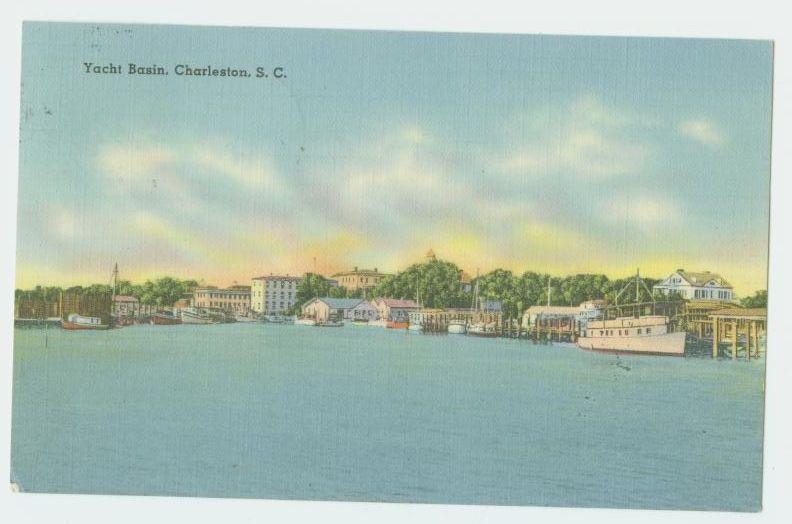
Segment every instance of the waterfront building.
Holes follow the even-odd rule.
[[[271,275],[267,276],[254,277],[251,282],[251,309],[254,313],[269,315],[286,313],[295,305],[297,297],[297,287],[302,279],[300,277],[285,275]]]
[[[246,316],[250,313],[251,295],[251,286],[236,285],[225,289],[219,289],[213,286],[208,286],[196,289],[193,296],[193,305],[198,308],[214,308],[232,312],[236,315],[242,316]]]
[[[377,309],[379,319],[389,321],[400,322],[404,322],[408,321],[409,313],[420,309],[419,305],[415,302],[411,300],[396,299],[388,298],[377,298],[372,301],[372,305]]]
[[[578,306],[532,306],[525,310],[523,316],[522,325],[527,328],[534,326],[540,319],[568,319],[572,322],[576,322],[580,307]]]
[[[731,284],[718,274],[707,271],[701,272],[690,272],[683,269],[677,269],[676,271],[654,286],[652,290],[667,295],[676,293],[683,299],[694,300],[734,301],[736,299]]]
[[[387,275],[379,272],[376,267],[372,270],[355,268],[351,271],[339,273],[332,275],[332,278],[337,280],[339,285],[344,287],[350,291],[354,291],[360,289],[369,289],[378,285]]]
[[[118,318],[123,318],[136,317],[140,315],[140,302],[135,296],[117,295],[113,297],[113,315]]]
[[[360,299],[335,298],[327,297],[319,297],[306,302],[301,308],[303,317],[314,319],[318,322],[325,322],[329,320],[342,320],[340,319],[352,320],[352,310],[364,300]]]
[[[190,293],[177,300],[172,306],[173,310],[173,314],[179,316],[182,310],[186,309],[193,306],[193,297],[192,293]]]
[[[349,317],[353,320],[377,320],[379,317],[377,308],[370,302],[367,300],[363,300],[350,310]]]
[[[552,320],[567,321],[572,325],[585,326],[589,321],[602,319],[605,305],[605,300],[590,300],[582,303],[578,306],[532,306],[525,310],[522,321],[522,326],[529,329],[536,325],[537,321],[546,320]]]
[[[498,300],[488,299],[483,299],[479,298],[479,310],[486,313],[498,313],[502,312],[502,302]]]

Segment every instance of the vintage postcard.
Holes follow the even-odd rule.
[[[431,503],[756,511],[762,508],[763,437],[773,46],[769,41],[512,35],[31,22],[24,24],[13,376],[11,484],[19,492],[118,494]]]

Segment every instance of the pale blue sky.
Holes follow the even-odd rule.
[[[622,277],[640,265],[645,273],[659,277],[679,267],[720,272],[744,294],[766,286],[772,51],[770,42],[675,39],[572,37],[29,23],[24,29],[17,285],[81,283],[106,279],[115,260],[125,277],[136,279],[172,274],[224,285],[262,273],[298,273],[316,268],[327,273],[359,265],[393,272],[420,258],[429,247],[471,272],[502,267],[559,274],[594,271]],[[285,68],[284,80],[189,78],[173,75],[174,64]],[[85,75],[82,62],[163,64],[170,76]]]

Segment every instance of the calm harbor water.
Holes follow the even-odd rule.
[[[764,360],[747,362],[689,358],[625,356],[585,352],[570,345],[535,346],[526,341],[419,335],[368,327],[318,328],[284,325],[230,324],[205,326],[137,326],[104,332],[69,332],[55,329],[45,330],[19,329],[15,331],[12,448],[12,479],[23,491],[415,502],[740,510],[758,510],[761,499]]]

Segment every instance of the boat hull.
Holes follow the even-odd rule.
[[[181,319],[184,324],[199,324],[199,325],[215,323],[213,319],[199,315],[194,314],[183,311],[182,310]]]
[[[293,323],[296,325],[312,326],[316,326],[316,321],[312,319],[298,319]]]
[[[153,315],[150,320],[152,325],[175,325],[182,324],[182,319],[177,317],[168,316],[162,315]]]
[[[484,332],[472,330],[467,332],[467,335],[470,336],[484,338],[494,338],[499,337],[497,333],[493,331],[482,331]]]
[[[465,334],[466,332],[466,326],[463,324],[449,324],[449,325],[447,330],[449,334]]]
[[[630,337],[580,337],[577,342],[578,347],[589,350],[622,353],[632,353],[650,355],[684,356],[686,332],[675,332],[655,335],[649,335]]]
[[[409,325],[409,322],[388,321],[386,325],[386,328],[391,329],[407,329]]]
[[[68,330],[105,330],[109,329],[109,325],[105,324],[83,324],[66,320],[63,320],[61,324],[62,328]]]
[[[315,324],[318,327],[341,327],[345,324],[342,322],[328,321],[326,322],[319,322]]]

